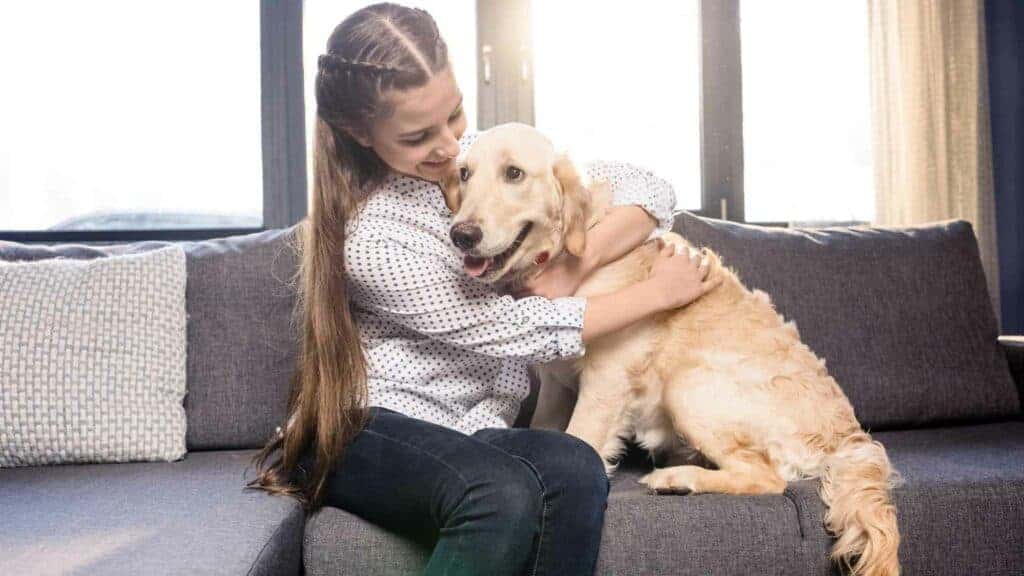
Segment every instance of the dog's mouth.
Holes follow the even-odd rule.
[[[527,222],[512,243],[504,251],[497,255],[488,257],[474,256],[468,254],[464,256],[464,269],[466,273],[473,277],[480,278],[484,277],[501,269],[512,255],[514,255],[529,233],[533,226],[533,222]]]

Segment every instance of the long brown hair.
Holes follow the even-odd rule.
[[[301,344],[289,395],[288,420],[253,459],[259,474],[247,486],[297,498],[307,511],[321,506],[328,473],[336,466],[350,442],[366,424],[367,363],[350,306],[344,274],[345,225],[388,173],[388,167],[371,148],[361,146],[352,134],[368,134],[371,123],[394,112],[384,93],[423,86],[448,64],[447,49],[431,16],[426,11],[385,3],[368,6],[350,15],[335,28],[327,41],[327,52],[319,56],[315,89],[317,106],[313,150],[313,183],[310,215],[298,224],[295,247],[299,255],[296,314],[301,318]],[[295,469],[305,455],[312,456],[311,467],[299,478]]]

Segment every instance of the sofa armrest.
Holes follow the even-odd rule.
[[[1024,402],[1024,336],[1001,336],[997,339],[1006,354],[1011,373],[1015,382],[1023,404]]]

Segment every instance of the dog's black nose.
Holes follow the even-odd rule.
[[[450,236],[454,244],[459,248],[463,250],[468,250],[476,246],[482,238],[482,230],[475,224],[468,222],[463,222],[452,227],[450,231]]]

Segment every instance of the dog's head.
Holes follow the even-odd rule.
[[[464,269],[469,274],[491,284],[510,282],[527,270],[556,257],[564,250],[577,256],[582,254],[585,241],[585,222],[589,195],[577,171],[566,155],[557,153],[548,139],[532,126],[513,123],[498,126],[480,134],[467,153],[457,164],[457,173],[442,183],[447,204],[454,214],[450,235],[453,242],[464,254]]]

